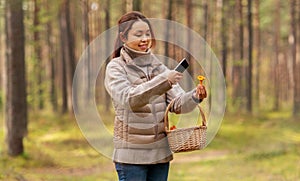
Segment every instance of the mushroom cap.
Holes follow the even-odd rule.
[[[205,77],[201,75],[200,75],[196,78],[201,81],[201,80],[205,80]]]

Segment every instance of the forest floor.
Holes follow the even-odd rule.
[[[255,116],[226,114],[218,133],[211,143],[204,150],[185,153],[179,153],[174,155],[174,159],[171,163],[169,178],[170,181],[217,181],[221,180],[226,181],[295,181],[300,179],[300,123],[298,119],[291,119],[288,112],[281,113],[267,112],[262,115]],[[31,113],[29,119],[29,135],[24,139],[25,151],[23,155],[13,158],[7,155],[4,146],[4,129],[0,129],[0,180],[13,181],[17,180],[22,181],[95,181],[112,181],[117,180],[117,176],[115,172],[113,163],[110,159],[102,155],[89,145],[80,131],[75,119],[69,115],[62,116],[47,112],[40,113]],[[0,125],[4,125],[2,119],[0,119]]]

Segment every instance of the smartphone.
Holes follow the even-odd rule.
[[[189,64],[187,60],[185,59],[187,58],[183,58],[175,68],[174,70],[175,70],[182,73],[189,67]]]

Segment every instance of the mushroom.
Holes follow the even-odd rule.
[[[202,85],[202,84],[205,79],[205,77],[201,75],[200,75],[196,78],[200,81],[200,85]]]

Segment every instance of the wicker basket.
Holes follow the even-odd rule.
[[[188,128],[179,128],[172,130],[169,129],[169,122],[168,113],[172,103],[170,103],[167,108],[165,112],[164,119],[165,130],[167,135],[168,141],[170,148],[173,153],[184,152],[192,151],[197,150],[203,149],[206,145],[206,130],[207,132],[206,119],[204,113],[201,107],[198,105],[199,111],[200,109],[200,114],[202,118],[202,125]]]

